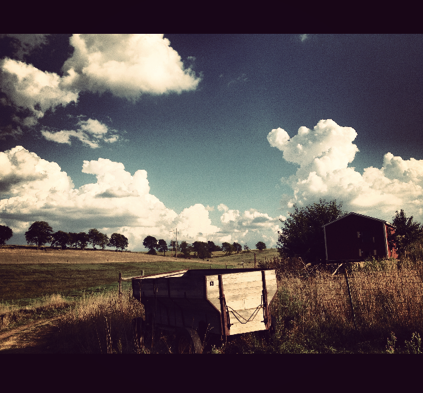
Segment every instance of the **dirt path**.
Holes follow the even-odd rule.
[[[50,349],[49,344],[45,338],[53,332],[60,317],[56,317],[54,318],[46,319],[33,322],[27,324],[0,334],[0,354],[15,354],[22,353],[20,354],[39,353],[54,353],[52,349]]]

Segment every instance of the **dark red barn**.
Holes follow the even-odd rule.
[[[388,258],[392,257],[397,258],[397,254],[395,248],[390,248],[388,241],[388,233],[394,234],[395,228],[386,221],[356,213],[350,213],[343,217],[324,225],[324,231],[326,254],[326,262],[339,261],[360,261],[370,257],[381,258]]]

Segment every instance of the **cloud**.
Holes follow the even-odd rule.
[[[194,57],[189,56],[184,64],[180,56],[170,45],[170,41],[161,35],[77,35],[70,37],[70,43],[74,49],[72,56],[67,59],[62,68],[63,76],[50,72],[42,71],[31,65],[19,60],[5,58],[0,60],[0,89],[4,95],[0,100],[0,104],[9,106],[15,112],[6,126],[1,126],[0,139],[9,136],[18,137],[21,129],[36,126],[48,111],[54,111],[57,106],[66,106],[72,103],[77,104],[79,95],[82,91],[97,93],[111,92],[113,95],[135,101],[143,94],[158,94],[179,93],[196,89],[201,79],[193,70]],[[105,136],[91,125],[80,124],[80,130],[63,130],[56,132],[43,130],[44,137],[54,142],[70,144],[70,137],[76,138],[93,148],[99,147],[98,138],[107,143],[114,143],[120,138],[116,135]],[[17,49],[15,54],[20,60],[34,49],[47,43],[47,35],[9,35]]]
[[[29,152],[20,145],[10,150],[0,153],[0,197],[9,196],[9,199],[2,199],[0,202],[3,207],[13,205],[20,197],[24,201],[30,201],[33,194],[39,203],[44,198],[48,199],[50,191],[54,193],[58,191],[68,191],[73,188],[73,184],[71,180],[65,173],[61,171],[58,164],[41,159],[34,153]],[[21,209],[29,208],[23,202]]]
[[[229,210],[229,209],[226,205],[222,204],[219,204],[218,207],[218,211],[223,211],[225,212]]]
[[[15,139],[19,139],[23,134],[21,127],[17,126],[13,126],[10,124],[7,125],[3,127],[0,127],[0,140],[5,140],[7,137],[11,137]]]
[[[223,212],[219,226],[213,225],[209,216],[210,208],[200,204],[195,204],[182,210],[180,214],[168,208],[155,196],[150,193],[150,187],[146,170],[138,170],[133,174],[126,171],[123,164],[102,158],[97,160],[83,161],[82,172],[95,176],[95,180],[76,189],[70,177],[54,162],[49,162],[20,146],[16,147],[0,154],[0,207],[2,223],[11,227],[16,234],[23,234],[34,221],[48,221],[55,231],[80,232],[95,228],[109,235],[115,232],[124,234],[129,240],[131,250],[143,249],[143,239],[149,235],[168,240],[172,238],[172,230],[178,228],[178,240],[185,240],[189,242],[211,240],[219,244],[225,241],[249,242],[253,244],[258,239],[267,241],[267,245],[275,244],[277,239],[278,220],[252,209],[241,213],[237,210],[232,210],[223,204],[219,205],[218,209]]]
[[[241,75],[234,79],[228,82],[227,86],[231,86],[229,85],[234,84],[244,83],[248,81],[248,79],[245,73],[242,73]]]
[[[185,68],[180,56],[170,45],[170,41],[161,35],[130,35],[126,34],[118,35],[105,35],[75,34],[70,39],[70,43],[74,48],[74,53],[64,64],[62,69],[65,74],[64,81],[65,85],[74,87],[80,91],[84,90],[101,93],[108,91],[116,96],[135,101],[143,94],[163,94],[173,92],[180,93],[184,91],[195,90],[201,80],[190,67]],[[187,60],[193,61],[194,57]]]
[[[183,239],[189,241],[198,240],[203,242],[215,237],[213,235],[219,231],[219,227],[211,224],[211,220],[209,217],[209,211],[201,204],[196,204],[183,210],[174,222],[174,224],[178,229]]]
[[[71,91],[62,85],[62,80],[57,74],[48,72],[43,72],[31,65],[23,62],[7,58],[0,61],[0,88],[7,96],[7,102],[14,105],[20,110],[26,110],[30,115],[28,119],[22,121],[22,125],[34,125],[38,119],[42,118],[47,110],[53,110],[60,105],[65,106],[72,102],[77,102],[78,96],[76,92]]]
[[[264,240],[267,244],[268,247],[276,244],[278,236],[277,233],[280,228],[280,223],[279,218],[271,218],[268,214],[259,212],[255,209],[251,209],[247,210],[242,213],[238,210],[229,209],[226,205],[220,204],[218,210],[223,212],[220,218],[221,224],[220,234],[226,235],[225,241],[234,242],[250,243],[250,246],[259,239]]]
[[[192,242],[196,240],[211,240],[218,241],[228,234],[220,234],[221,228],[212,224],[209,215],[210,209],[200,203],[186,208],[179,214],[165,206],[158,198],[151,194],[146,170],[138,170],[133,174],[126,171],[123,164],[102,158],[97,160],[83,161],[82,172],[95,176],[95,180],[76,189],[71,178],[54,162],[49,162],[20,146],[0,153],[0,207],[2,222],[12,227],[15,233],[26,231],[31,223],[38,220],[48,221],[53,229],[71,232],[87,231],[91,228],[96,228],[110,235],[114,232],[124,233],[130,241],[130,249],[143,249],[142,243],[147,234],[158,238],[171,239],[171,229],[178,228],[178,238]]]
[[[106,125],[94,119],[89,119],[87,120],[80,120],[77,124],[77,130],[65,130],[53,132],[46,130],[41,130],[41,134],[48,140],[58,143],[67,144],[71,145],[70,137],[74,137],[92,148],[98,148],[101,142],[112,143],[117,142],[120,138],[116,130],[109,129]]]
[[[282,181],[291,186],[294,192],[294,197],[285,196],[282,201],[290,208],[296,202],[300,207],[317,201],[321,198],[336,199],[343,202],[344,209],[385,219],[390,220],[396,210],[402,209],[419,219],[423,218],[423,160],[405,160],[390,153],[385,154],[382,168],[378,169],[373,167],[365,168],[362,175],[349,165],[354,161],[358,148],[353,142],[358,134],[352,127],[341,127],[332,120],[320,120],[313,130],[304,127],[300,127],[297,134],[291,139],[286,131],[280,128],[272,130],[267,137],[270,144],[283,152],[283,158],[287,161],[299,165],[296,174]]]
[[[1,34],[0,38],[8,37],[12,40],[12,44],[14,48],[14,56],[21,60],[35,49],[44,45],[48,42],[48,34]]]

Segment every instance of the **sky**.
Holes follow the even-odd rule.
[[[55,231],[80,232],[95,228],[106,234],[121,233],[128,238],[130,251],[144,250],[143,240],[148,235],[171,242],[177,230],[178,241],[236,242],[253,248],[261,240],[268,248],[277,246],[278,234],[294,205],[301,207],[323,199],[341,201],[344,210],[391,221],[396,211],[401,209],[423,223],[423,35],[316,35],[312,34],[216,35],[91,35],[1,34],[0,39],[0,224],[9,226],[14,234],[7,244],[26,244],[24,235],[33,221],[47,221]]]

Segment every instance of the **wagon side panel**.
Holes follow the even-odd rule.
[[[244,273],[228,274],[223,276],[223,283],[225,292],[226,302],[229,311],[230,321],[230,334],[232,335],[267,329],[266,328],[263,317],[262,302],[262,292],[263,288],[261,271]]]
[[[189,327],[195,329],[199,328],[200,322],[205,323],[211,333],[220,334],[220,313],[206,299],[204,276],[193,279],[184,277],[172,278],[155,278],[138,280],[134,279],[132,284],[134,297],[139,300],[139,282],[141,285],[141,300],[144,305],[146,310],[146,314],[151,314],[155,311],[157,324],[173,328],[178,327]]]
[[[270,304],[275,297],[275,296],[277,292],[277,281],[276,274],[275,270],[266,270],[265,273],[267,291],[268,303]]]

